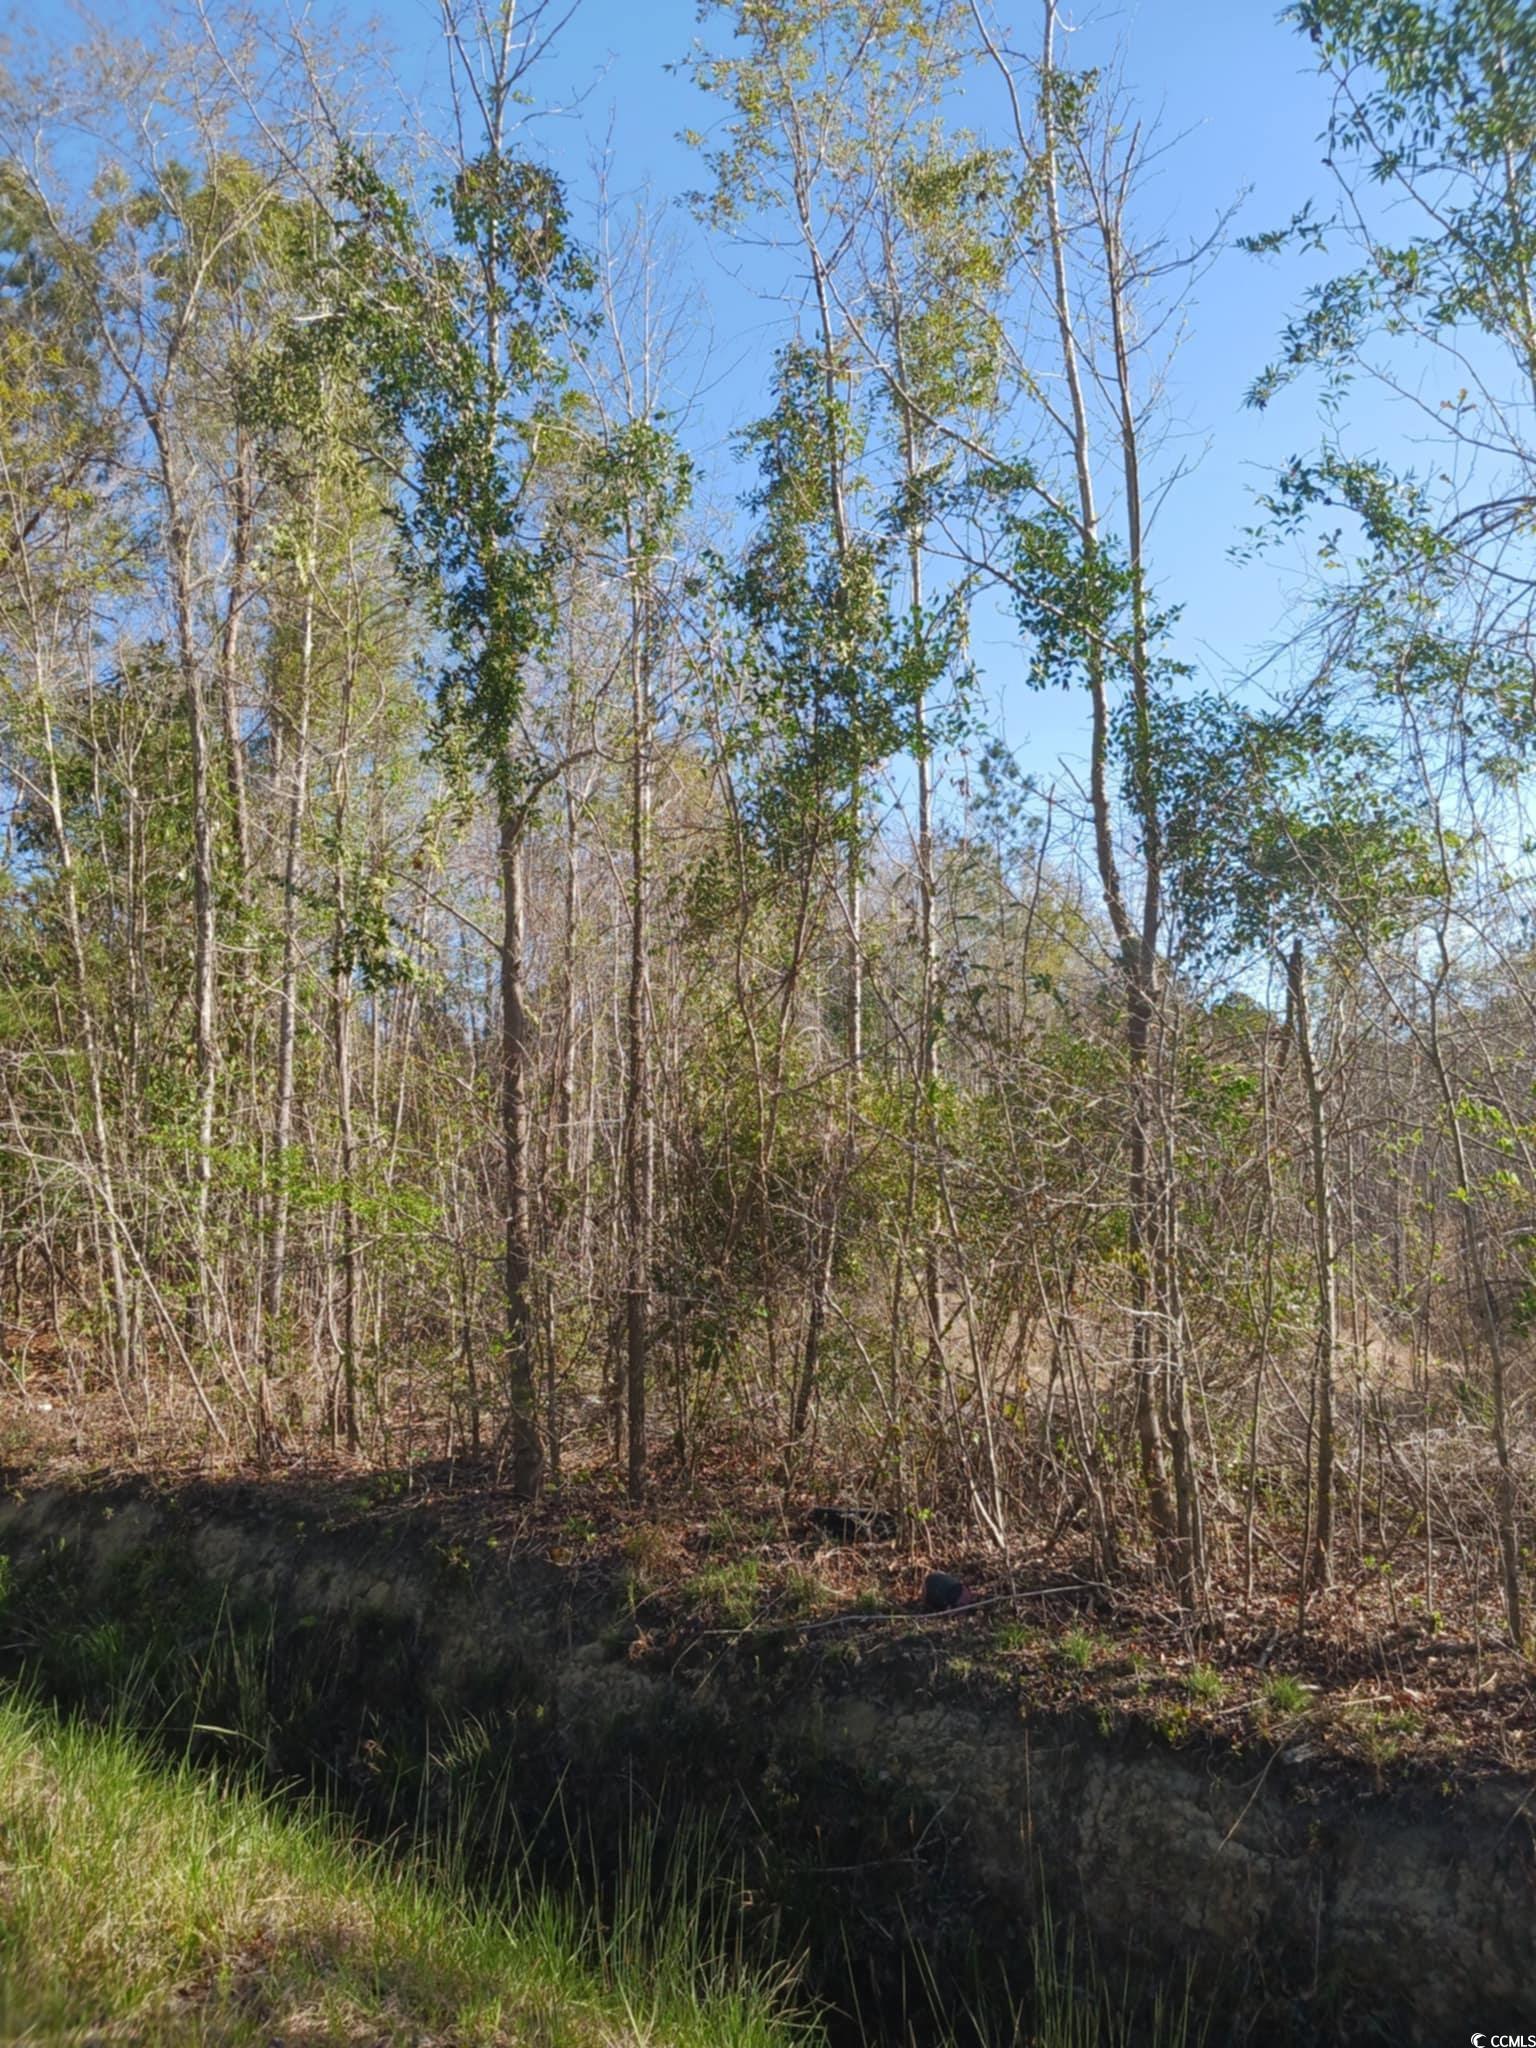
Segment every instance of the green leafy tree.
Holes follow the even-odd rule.
[[[1528,428],[1536,392],[1536,184],[1536,29],[1528,10],[1499,0],[1454,0],[1411,8],[1375,0],[1304,0],[1289,11],[1334,87],[1327,155],[1342,201],[1331,215],[1306,210],[1285,229],[1252,238],[1249,247],[1266,254],[1296,243],[1322,253],[1341,237],[1353,260],[1312,290],[1251,397],[1266,406],[1302,374],[1321,379],[1326,426],[1321,448],[1290,461],[1265,501],[1266,526],[1313,533],[1329,579],[1324,612],[1330,676],[1352,675],[1399,719],[1409,753],[1420,761],[1440,852],[1476,832],[1470,809],[1475,784],[1485,802],[1522,771],[1534,729],[1528,679],[1532,576],[1529,514],[1536,460]],[[1345,393],[1366,376],[1415,414],[1418,437],[1436,443],[1432,465],[1414,473],[1350,446]],[[1507,1622],[1517,1641],[1523,1632],[1514,1477],[1507,1421],[1502,1337],[1490,1317],[1498,1522]],[[1429,979],[1428,1058],[1461,1169],[1466,1151],[1438,1024],[1448,966],[1449,891],[1442,889],[1436,929],[1443,970]],[[1486,1301],[1486,1261],[1470,1199],[1461,1214],[1468,1269]],[[1441,766],[1465,788],[1446,814]]]
[[[514,147],[513,118],[530,45],[515,35],[510,5],[476,34],[470,21],[444,17],[480,129],[460,144],[453,172],[434,192],[430,214],[418,215],[370,162],[346,154],[338,176],[344,207],[334,257],[335,316],[301,336],[296,358],[320,361],[335,348],[355,362],[384,423],[406,455],[407,480],[399,505],[402,556],[442,637],[434,688],[437,742],[452,773],[485,778],[497,819],[503,920],[500,969],[502,1022],[501,1113],[505,1202],[506,1392],[512,1476],[521,1494],[538,1491],[543,1461],[535,1399],[530,1095],[532,1052],[526,995],[524,841],[546,777],[520,748],[519,729],[529,666],[554,626],[555,548],[544,519],[541,456],[546,439],[561,442],[556,402],[564,305],[588,288],[589,269],[572,242],[559,178]]]
[[[896,754],[915,753],[919,788],[919,874],[925,966],[913,1098],[932,1088],[934,1032],[931,691],[955,663],[962,612],[955,603],[927,604],[922,583],[924,496],[938,428],[978,377],[952,287],[965,263],[978,266],[977,244],[953,228],[959,209],[940,172],[933,106],[956,73],[955,8],[834,0],[765,6],[749,1],[706,10],[736,36],[723,51],[696,51],[693,74],[728,110],[707,156],[714,184],[699,206],[729,232],[782,239],[805,283],[805,319],[777,356],[773,408],[744,439],[762,478],[751,504],[759,522],[729,591],[750,632],[745,655],[755,722],[767,746],[749,783],[761,841],[798,873],[802,904],[819,859],[835,851],[844,873],[839,915],[846,931],[844,1140],[811,1207],[811,1302],[789,1422],[792,1440],[804,1433],[814,1392],[855,1148],[855,1118],[866,1065],[866,814],[870,782]],[[929,1253],[929,1352],[936,1355],[939,1322]]]

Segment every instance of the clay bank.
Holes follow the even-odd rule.
[[[432,1516],[236,1487],[14,1491],[0,1502],[4,1665],[63,1703],[99,1703],[128,1678],[179,1740],[258,1753],[275,1774],[321,1782],[382,1828],[402,1809],[443,1810],[477,1855],[495,1857],[498,1833],[559,1822],[561,1837],[615,1855],[637,1812],[677,1830],[703,1823],[736,1874],[733,1903],[754,1935],[807,1955],[812,1987],[878,2014],[881,1988],[914,1964],[936,1989],[1024,1970],[1043,1907],[1106,1967],[1148,1984],[1193,1981],[1216,2020],[1209,2038],[1293,2042],[1386,2038],[1425,2046],[1536,2027],[1536,1787],[1508,1776],[1455,1785],[1432,1774],[1392,1785],[1294,1743],[1235,1750],[1032,1702],[1029,1685],[986,1656],[987,1619],[949,1615],[936,1623],[644,1631],[623,1586],[546,1561],[461,1542]]]

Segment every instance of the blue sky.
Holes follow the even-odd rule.
[[[1310,274],[1301,259],[1259,260],[1232,248],[1198,282],[1169,387],[1170,450],[1193,470],[1166,501],[1153,536],[1156,574],[1166,601],[1183,606],[1178,652],[1208,680],[1224,684],[1257,671],[1304,616],[1306,566],[1294,553],[1255,565],[1234,565],[1228,553],[1254,515],[1253,496],[1280,461],[1314,442],[1316,426],[1310,393],[1290,391],[1265,415],[1244,407],[1244,391],[1266,361]],[[1101,62],[1118,48],[1131,95],[1168,145],[1145,206],[1173,243],[1199,241],[1224,209],[1241,200],[1233,234],[1280,224],[1307,199],[1328,197],[1321,141],[1329,101],[1306,42],[1267,5],[1240,0],[1146,0],[1144,5],[1080,12],[1068,54],[1072,62]],[[549,99],[567,110],[548,117],[542,138],[579,200],[592,194],[591,158],[608,154],[612,193],[649,189],[653,203],[673,202],[679,269],[704,299],[711,365],[689,429],[706,466],[721,472],[731,432],[761,409],[773,352],[790,317],[783,303],[748,286],[759,260],[707,236],[689,217],[680,196],[703,179],[697,155],[679,133],[708,125],[712,108],[676,66],[698,31],[692,0],[583,0],[564,32],[544,82]],[[1010,742],[1038,769],[1057,753],[1080,754],[1081,706],[1024,692],[1007,620],[982,610],[976,650]],[[390,0],[380,18],[406,95],[432,98],[443,73],[436,0]],[[1036,7],[1018,0],[1031,44]]]
[[[1229,554],[1255,516],[1253,498],[1283,459],[1317,442],[1314,394],[1292,388],[1264,415],[1244,407],[1244,395],[1319,266],[1318,258],[1255,259],[1231,246],[1201,278],[1186,308],[1185,333],[1168,385],[1169,452],[1191,470],[1164,503],[1151,539],[1158,602],[1182,607],[1176,649],[1204,681],[1227,688],[1247,677],[1281,681],[1289,670],[1281,647],[1306,617],[1309,567],[1295,551],[1241,566]],[[720,505],[731,506],[750,481],[730,463],[731,435],[763,409],[772,359],[790,318],[784,293],[764,293],[764,260],[704,233],[682,199],[705,175],[681,130],[708,127],[714,110],[678,66],[699,31],[694,0],[579,0],[540,81],[542,141],[581,210],[593,203],[596,159],[608,157],[610,196],[649,192],[652,205],[672,214],[672,284],[698,300],[697,396],[686,433]],[[1078,9],[1065,61],[1100,64],[1118,53],[1135,107],[1166,144],[1142,213],[1176,244],[1197,242],[1238,201],[1232,235],[1281,224],[1307,199],[1328,200],[1330,176],[1323,162],[1329,92],[1306,43],[1265,0],[1141,0],[1139,5]],[[1082,706],[1027,693],[1008,619],[984,605],[977,615],[975,653],[1006,737],[1033,771],[1046,774],[1058,753],[1081,759]],[[404,103],[442,109],[447,72],[437,0],[381,0],[365,40],[392,72]],[[1355,387],[1350,431],[1354,451],[1404,454],[1393,413],[1368,385]],[[358,7],[319,4],[311,12],[346,44],[368,16]],[[1033,47],[1038,0],[1001,0]],[[287,18],[287,4],[256,0],[276,28]],[[130,20],[148,11],[148,0],[126,0]]]

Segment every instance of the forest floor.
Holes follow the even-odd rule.
[[[617,1587],[627,1595],[635,1656],[685,1656],[694,1642],[759,1630],[840,1631],[869,1644],[921,1628],[943,1632],[956,1674],[983,1667],[1011,1676],[1038,1712],[1090,1712],[1106,1733],[1140,1724],[1171,1742],[1286,1751],[1294,1762],[1364,1764],[1378,1785],[1411,1777],[1452,1785],[1493,1772],[1536,1774],[1536,1664],[1507,1645],[1491,1556],[1466,1546],[1438,1545],[1429,1587],[1422,1542],[1370,1549],[1371,1529],[1345,1531],[1331,1584],[1299,1604],[1290,1563],[1300,1552],[1299,1532],[1266,1520],[1254,1587],[1241,1569],[1241,1530],[1212,1525],[1212,1594],[1202,1613],[1185,1608],[1147,1559],[1128,1558],[1111,1585],[1095,1577],[1080,1528],[1018,1528],[1007,1556],[981,1545],[960,1516],[926,1515],[897,1534],[894,1519],[841,1536],[827,1526],[846,1496],[802,1485],[790,1500],[727,1447],[684,1471],[658,1457],[647,1503],[633,1507],[605,1452],[568,1447],[561,1477],[534,1507],[516,1502],[488,1459],[411,1454],[402,1443],[386,1467],[336,1455],[285,1456],[267,1473],[227,1453],[192,1452],[184,1428],[150,1435],[101,1403],[89,1414],[33,1376],[23,1398],[0,1386],[0,1484],[22,1490],[143,1480],[158,1487],[263,1480],[334,1518],[367,1522],[430,1514],[436,1540],[468,1567],[482,1550],[553,1561],[594,1592]],[[967,1603],[950,1613],[923,1612],[923,1581],[936,1568],[964,1580]]]

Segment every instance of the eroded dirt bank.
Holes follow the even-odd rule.
[[[942,1988],[983,1962],[1024,1967],[1042,1892],[1091,1939],[1100,1961],[1153,1982],[1192,1968],[1235,2038],[1281,2042],[1391,2038],[1425,2047],[1536,2019],[1536,1787],[1505,1776],[1456,1787],[1430,1774],[1391,1786],[1293,1745],[1236,1753],[1040,1709],[1017,1679],[988,1659],[986,1619],[907,1627],[847,1621],[753,1631],[641,1631],[621,1586],[537,1559],[467,1546],[423,1513],[391,1516],[351,1501],[237,1486],[157,1493],[141,1488],[13,1493],[0,1503],[9,1584],[0,1632],[6,1661],[63,1700],[98,1698],[129,1679],[205,1747],[260,1745],[273,1770],[325,1779],[382,1825],[402,1807],[436,1809],[488,1857],[500,1831],[547,1816],[558,1793],[562,1829],[611,1846],[640,1811],[679,1827],[704,1814],[741,1870],[741,1905],[760,1932],[810,1947],[817,1982],[831,1985],[841,1968],[877,1988],[916,1953]]]

